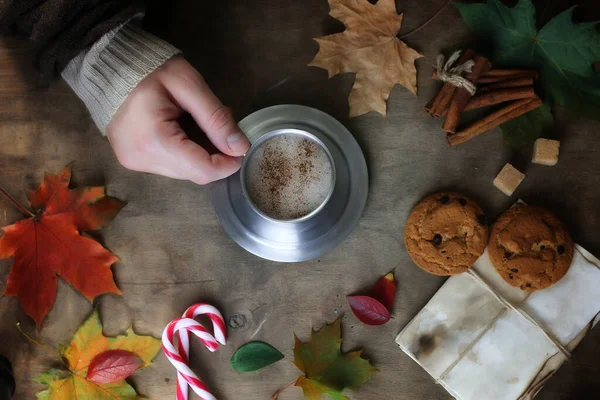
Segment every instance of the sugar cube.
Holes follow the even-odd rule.
[[[525,175],[512,166],[510,163],[507,163],[496,177],[493,182],[494,186],[495,186],[505,194],[510,197],[516,189],[518,187],[525,177]]]
[[[532,161],[533,163],[551,166],[555,165],[558,161],[560,142],[556,140],[553,140],[540,138],[535,141]]]

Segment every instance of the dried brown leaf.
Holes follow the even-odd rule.
[[[320,47],[318,54],[309,65],[326,69],[331,77],[340,73],[352,72],[356,73],[356,78],[349,97],[350,118],[374,111],[386,117],[386,103],[392,89],[398,83],[417,95],[417,81],[414,61],[423,56],[396,37],[401,27],[403,15],[397,14],[395,0],[379,0],[375,5],[366,0],[328,0],[331,8],[330,15],[344,23],[347,29],[343,32],[322,37],[315,39]]]

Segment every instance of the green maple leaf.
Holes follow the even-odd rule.
[[[542,104],[542,106],[512,120],[508,121],[500,126],[502,131],[504,140],[513,148],[518,149],[532,143],[539,137],[542,132],[551,130],[554,124],[554,120],[548,104]]]
[[[295,385],[301,387],[306,398],[313,400],[319,400],[323,394],[327,394],[336,400],[349,400],[341,392],[346,388],[355,390],[363,383],[369,380],[377,369],[372,366],[368,360],[361,358],[362,350],[345,353],[341,353],[341,332],[340,319],[330,325],[326,325],[319,331],[313,331],[309,343],[303,343],[295,335],[294,363],[305,375],[298,378]]]
[[[594,63],[600,59],[600,34],[596,29],[597,22],[573,24],[572,19],[574,7],[563,12],[552,19],[538,31],[536,27],[535,8],[530,0],[521,0],[512,8],[506,6],[498,0],[489,0],[485,3],[468,4],[454,3],[468,27],[476,36],[478,41],[485,45],[487,53],[495,67],[532,68],[540,71],[540,84],[545,101],[549,103],[555,102],[576,112],[595,118],[599,118],[600,98],[600,74],[594,70]],[[507,141],[514,141],[517,133],[530,129],[535,129],[535,138],[550,121],[548,113],[538,111],[536,119],[542,123],[533,124],[525,121],[525,116],[515,119],[510,128],[502,127]]]

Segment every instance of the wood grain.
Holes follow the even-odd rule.
[[[33,72],[22,68],[22,42],[0,42],[0,184],[25,203],[24,190],[34,188],[46,170],[56,172],[74,160],[74,182],[79,185],[107,184],[108,193],[129,202],[112,224],[95,236],[122,259],[112,268],[124,296],[106,295],[97,300],[106,336],[119,334],[132,324],[138,333],[159,337],[165,324],[199,299],[215,303],[228,319],[233,318],[240,327],[229,329],[229,344],[212,355],[200,346],[192,346],[192,367],[220,399],[243,400],[265,399],[299,375],[292,361],[293,333],[307,341],[311,328],[343,317],[344,350],[364,348],[364,353],[381,371],[355,393],[347,393],[353,399],[450,399],[449,395],[394,344],[394,337],[436,292],[445,279],[429,275],[413,265],[402,244],[404,223],[410,210],[422,197],[441,188],[462,191],[480,202],[492,220],[515,201],[493,188],[492,180],[508,160],[528,174],[517,194],[529,203],[548,207],[564,219],[577,241],[596,255],[600,254],[600,123],[569,117],[558,109],[556,130],[552,135],[561,139],[561,159],[555,168],[530,164],[531,148],[513,155],[497,133],[490,133],[450,150],[436,120],[429,119],[422,107],[435,92],[437,83],[430,80],[431,67],[439,50],[469,41],[469,35],[454,7],[447,7],[434,23],[404,40],[427,57],[417,61],[419,96],[415,97],[399,85],[391,92],[387,120],[373,113],[349,121],[347,99],[353,80],[352,73],[327,79],[327,71],[306,66],[318,49],[312,38],[344,29],[329,16],[326,0],[263,0],[256,2],[174,0],[170,2],[151,1],[146,20],[147,28],[177,45],[201,72],[221,99],[233,108],[238,119],[267,105],[297,103],[316,107],[336,117],[353,132],[367,157],[371,184],[367,208],[357,228],[343,244],[317,261],[285,265],[262,260],[240,249],[222,230],[211,207],[208,187],[128,171],[119,166],[106,140],[98,134],[83,105],[62,81],[40,87]],[[51,347],[68,342],[77,327],[92,310],[92,305],[64,282],[60,282],[56,304],[38,334],[14,297],[0,299],[0,351],[13,361],[17,380],[16,399],[33,399],[42,386],[30,379],[57,364],[48,354],[25,341],[14,326],[17,321],[40,342]],[[539,394],[540,399],[584,398],[582,394],[596,393],[600,385],[600,328],[586,338],[574,356]],[[396,266],[398,294],[393,311],[395,319],[380,327],[362,326],[351,313],[343,297],[361,292]],[[235,350],[250,339],[268,342],[284,353],[285,359],[258,373],[238,374],[228,364]],[[152,367],[137,371],[131,380],[140,393],[157,400],[175,398],[175,371],[161,354]],[[403,33],[419,25],[446,0],[399,1],[399,11],[405,11]],[[0,198],[0,227],[16,221],[21,215],[7,202]],[[290,388],[280,400],[303,399],[299,388]],[[1,280],[5,283],[11,262],[0,260]]]

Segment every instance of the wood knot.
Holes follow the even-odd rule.
[[[231,316],[228,321],[230,327],[234,329],[239,329],[245,327],[247,323],[247,319],[245,315],[243,314],[236,314],[232,316]]]

